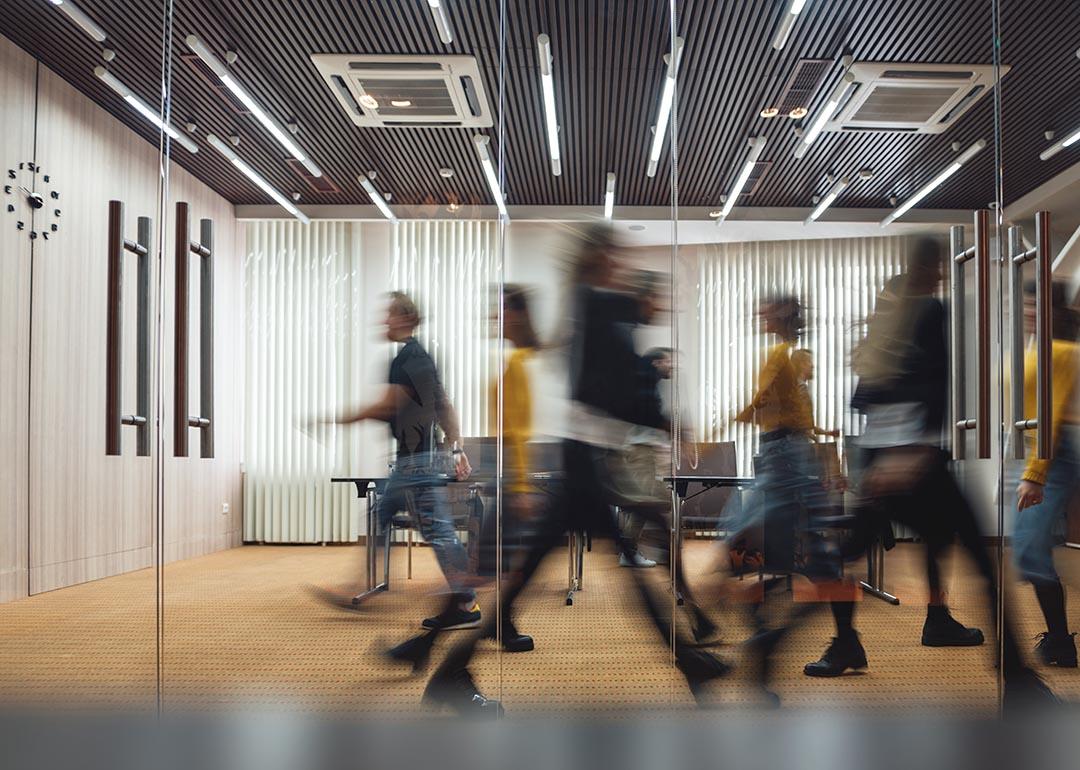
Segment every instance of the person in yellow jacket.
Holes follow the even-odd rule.
[[[1078,667],[1074,633],[1069,632],[1065,607],[1065,591],[1054,566],[1052,551],[1055,541],[1055,526],[1065,515],[1070,499],[1080,486],[1080,349],[1077,343],[1077,310],[1068,303],[1065,285],[1056,281],[1050,290],[1053,309],[1052,332],[1052,431],[1054,451],[1052,460],[1039,460],[1032,447],[1027,448],[1030,456],[1017,487],[1017,516],[1013,539],[1014,553],[1022,578],[1032,584],[1048,629],[1040,635],[1036,652],[1044,664],[1072,668]],[[1036,402],[1036,370],[1035,353],[1032,349],[1026,356],[1024,389],[1025,418],[1034,418]],[[1030,327],[1034,325],[1033,287],[1029,287],[1024,316]]]

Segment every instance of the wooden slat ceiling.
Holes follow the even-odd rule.
[[[174,124],[197,123],[198,155],[174,147],[173,159],[234,203],[267,203],[267,197],[203,141],[206,133],[241,136],[238,153],[282,191],[302,191],[304,204],[367,203],[355,175],[372,170],[395,203],[490,203],[468,129],[360,129],[348,119],[310,61],[312,53],[463,54],[476,56],[490,101],[504,123],[487,130],[504,156],[509,205],[600,205],[607,171],[617,173],[618,205],[669,206],[670,140],[655,179],[645,176],[651,127],[659,99],[670,32],[667,0],[505,0],[506,61],[500,62],[500,0],[444,0],[456,34],[451,46],[440,43],[425,0],[175,0],[171,30],[171,107]],[[800,59],[836,59],[843,51],[864,62],[992,63],[992,0],[809,0],[783,52],[770,48],[788,0],[679,0],[677,28],[686,41],[678,96],[678,199],[681,206],[715,206],[734,180],[749,136],[764,133],[769,139],[761,160],[772,165],[743,205],[804,208],[827,187],[825,176],[874,169],[874,179],[851,184],[837,206],[886,208],[893,193],[903,199],[948,165],[956,151],[983,137],[990,145],[921,205],[932,208],[977,208],[994,199],[994,102],[985,97],[944,135],[824,134],[802,160],[794,157],[796,123],[788,118],[761,119],[758,112],[778,99]],[[1079,129],[1080,19],[1075,3],[1058,0],[1001,0],[1002,56],[1012,68],[1001,89],[1005,202],[1017,199],[1080,159],[1075,148],[1043,163],[1044,131]],[[45,0],[5,0],[0,5],[0,31],[155,144],[157,132],[92,75],[102,49]],[[105,28],[117,57],[107,67],[147,102],[155,104],[162,89],[161,0],[77,0]],[[286,162],[286,154],[250,115],[238,114],[182,57],[190,53],[183,41],[189,33],[199,34],[216,53],[239,52],[233,73],[281,123],[294,120],[302,127],[297,139],[341,191],[314,193]],[[542,31],[551,36],[562,135],[563,175],[550,175],[535,40]],[[841,72],[834,62],[811,105],[808,122]],[[449,181],[437,175],[443,165],[456,170]]]

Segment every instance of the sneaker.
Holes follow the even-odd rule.
[[[619,565],[622,567],[645,568],[651,568],[656,566],[657,562],[642,556],[640,553],[635,553],[630,559],[624,554],[620,554],[619,561]]]
[[[1052,634],[1048,632],[1044,632],[1036,636],[1039,640],[1034,650],[1045,665],[1066,668],[1077,668],[1077,653],[1075,641],[1076,633]]]
[[[481,612],[478,604],[474,603],[469,609],[463,609],[458,605],[436,616],[424,619],[421,625],[426,630],[435,630],[444,631],[477,628],[481,623]]]
[[[834,637],[819,661],[807,664],[804,668],[804,675],[816,677],[835,677],[843,675],[847,670],[858,670],[865,669],[868,665],[864,649],[859,640],[857,634],[853,633],[846,637]]]
[[[978,646],[984,643],[984,635],[980,629],[972,627],[966,627],[950,615],[947,609],[942,613],[933,615],[928,614],[923,627],[921,642],[923,646],[932,647],[957,647]]]
[[[480,693],[467,669],[461,669],[450,673],[436,673],[425,688],[423,699],[428,704],[449,707],[461,716],[481,720],[496,719],[503,715],[504,709],[498,701],[487,698]]]

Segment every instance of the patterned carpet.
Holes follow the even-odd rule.
[[[423,681],[381,658],[378,651],[416,631],[418,620],[436,610],[441,583],[430,548],[415,548],[414,580],[405,581],[405,550],[394,548],[392,590],[375,598],[360,611],[342,610],[319,599],[313,585],[347,593],[362,570],[363,550],[359,547],[249,546],[170,565],[166,570],[161,672],[165,707],[180,709],[251,707],[326,712],[419,713]],[[671,665],[671,655],[637,603],[626,569],[619,568],[609,543],[599,543],[585,558],[585,586],[572,607],[565,605],[566,552],[552,555],[521,601],[517,624],[536,639],[536,651],[513,655],[501,653],[493,642],[482,643],[473,670],[484,693],[502,698],[511,713],[586,711],[600,715],[693,708],[693,698]],[[0,702],[129,708],[152,704],[156,689],[154,571],[145,570],[0,605]],[[830,636],[831,618],[823,611],[788,638],[776,661],[774,686],[789,709],[849,709],[882,713],[921,712],[931,707],[975,715],[994,712],[997,689],[989,648],[933,649],[919,645],[925,598],[920,546],[903,543],[887,556],[886,584],[903,602],[898,608],[869,597],[859,603],[856,619],[870,662],[869,672],[833,680],[809,679],[801,673],[803,663],[818,658]],[[720,709],[744,709],[758,704],[738,642],[748,635],[740,608],[729,601],[717,615],[726,644],[716,652],[737,666],[734,674],[710,686],[709,699]],[[948,566],[954,615],[993,633],[968,563],[957,557]],[[688,545],[688,567],[701,597],[731,596],[754,583],[701,574],[716,554],[708,543],[698,540]],[[1030,589],[1019,585],[1011,593],[1011,614],[1025,642],[1043,628]],[[1042,671],[1059,695],[1080,700],[1080,670]],[[1068,585],[1080,585],[1080,552],[1059,549],[1059,564]],[[656,569],[642,572],[663,593],[664,571]],[[783,611],[792,594],[781,590],[769,605]],[[1071,605],[1072,626],[1080,628],[1080,600]]]

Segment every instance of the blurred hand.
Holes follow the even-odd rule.
[[[1028,508],[1042,503],[1044,498],[1044,489],[1043,485],[1032,481],[1024,480],[1018,485],[1017,492],[1017,501],[1018,510],[1022,511]]]
[[[834,429],[825,432],[825,435],[832,438],[839,438],[842,432],[838,429]]]
[[[472,469],[467,456],[462,450],[455,457],[455,472],[457,481],[465,481],[471,476]]]

